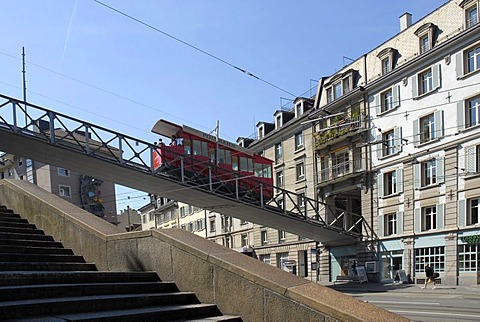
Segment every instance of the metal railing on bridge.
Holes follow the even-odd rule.
[[[269,187],[249,176],[229,175],[227,181],[221,178],[226,176],[225,170],[209,162],[204,164],[204,170],[200,174],[198,170],[198,161],[191,155],[176,154],[176,158],[182,161],[180,167],[174,167],[167,164],[158,169],[154,169],[153,162],[154,151],[158,151],[161,147],[124,134],[118,133],[103,127],[12,98],[0,94],[0,132],[7,131],[18,135],[25,136],[32,140],[37,140],[66,149],[98,158],[106,162],[113,163],[155,176],[163,176],[182,183],[189,189],[201,189],[239,203],[247,203],[276,213],[281,216],[293,216],[305,221],[320,225],[331,230],[358,238],[366,237],[372,232],[360,214],[350,213],[279,187]],[[266,196],[265,191],[274,191],[276,195]],[[258,183],[252,187],[252,182]],[[249,185],[244,184],[248,179]]]

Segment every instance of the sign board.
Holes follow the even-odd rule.
[[[311,262],[311,269],[312,271],[316,271],[317,269],[317,263],[315,262]]]
[[[397,276],[399,280],[403,283],[408,283],[408,278],[404,270],[398,270],[396,274],[396,276],[395,280],[397,280]]]
[[[363,283],[364,282],[368,282],[367,274],[364,266],[358,266],[356,267],[357,273],[357,275],[360,277],[359,282]]]

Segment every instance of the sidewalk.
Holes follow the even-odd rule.
[[[416,293],[435,292],[441,294],[453,294],[475,296],[480,298],[480,285],[463,286],[447,285],[441,285],[443,284],[436,285],[436,289],[432,290],[431,285],[429,285],[427,289],[422,289],[423,284],[393,284],[391,283],[387,284],[366,282],[361,284],[349,282],[343,283],[337,283],[333,286],[333,282],[317,282],[320,284],[340,292],[351,293],[366,293],[373,292],[371,293],[384,292],[407,293]]]

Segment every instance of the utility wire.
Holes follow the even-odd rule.
[[[250,72],[214,55],[174,36],[155,27],[147,23],[128,14],[110,6],[98,0],[93,1],[111,10],[132,20],[147,27],[160,33],[197,51],[233,68],[266,84],[286,93],[294,97],[298,96],[280,87],[257,76]]]

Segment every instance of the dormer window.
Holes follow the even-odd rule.
[[[460,3],[460,6],[464,9],[465,15],[465,25],[467,29],[473,26],[479,22],[478,17],[478,5],[477,1],[473,0],[467,0]]]
[[[422,54],[434,47],[434,35],[435,25],[431,23],[428,23],[423,25],[415,31],[415,35],[419,38],[419,54]]]
[[[343,74],[334,76],[331,80],[329,84],[326,85],[327,99],[327,103],[331,102],[346,94],[352,90],[352,75],[353,71],[351,70]]]
[[[257,132],[258,130],[257,136],[260,141],[261,138],[262,140],[265,135],[264,127],[263,124],[259,126],[258,125]]]
[[[303,115],[303,102],[301,101],[295,104],[295,117],[297,118],[302,115]]]
[[[275,121],[275,128],[277,129],[281,128],[282,124],[282,115],[280,112],[280,114],[276,116]]]
[[[396,50],[390,47],[384,49],[376,56],[380,59],[381,63],[381,67],[382,69],[381,74],[384,75],[390,72],[394,67],[394,62]]]

